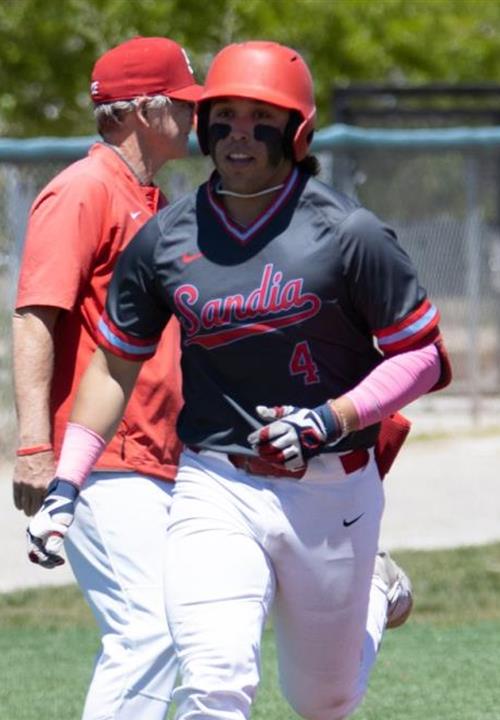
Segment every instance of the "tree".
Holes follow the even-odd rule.
[[[4,135],[22,137],[40,135],[74,136],[94,132],[88,95],[89,76],[96,57],[106,49],[134,35],[169,35],[188,48],[201,80],[212,56],[220,47],[232,41],[267,38],[293,46],[303,54],[311,66],[316,84],[320,124],[329,123],[331,116],[329,108],[332,83],[348,85],[352,81],[419,83],[435,81],[462,82],[496,82],[500,76],[500,4],[492,0],[59,0],[4,0],[0,5],[0,126]]]

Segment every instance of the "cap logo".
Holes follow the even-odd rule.
[[[180,48],[186,62],[188,69],[192,76],[193,74],[194,76],[194,72],[189,58],[185,49],[184,48]]]
[[[94,81],[91,83],[90,92],[91,96],[94,96],[99,94],[99,81]]]

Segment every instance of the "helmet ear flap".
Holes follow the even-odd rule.
[[[294,157],[297,162],[299,162],[306,157],[314,134],[314,122],[315,112],[312,117],[306,118],[302,120],[295,134],[293,146],[294,150]]]
[[[313,120],[310,117],[304,120],[298,111],[292,110],[290,113],[290,118],[284,131],[284,153],[285,157],[293,160],[298,163],[307,155],[314,132]]]
[[[288,121],[283,133],[283,154],[286,159],[294,160],[295,156],[294,149],[294,142],[296,134],[301,124],[302,120],[300,113],[292,110]]]
[[[208,130],[209,124],[210,102],[203,102],[198,105],[196,115],[196,130],[198,138],[198,142],[201,150],[204,155],[209,155],[209,141]]]

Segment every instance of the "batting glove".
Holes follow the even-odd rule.
[[[48,487],[47,494],[40,509],[30,522],[27,530],[28,552],[29,559],[34,563],[46,568],[52,568],[65,563],[64,558],[60,555],[65,535],[73,520],[76,500],[80,490],[70,482],[56,477]]]
[[[301,408],[291,406],[280,406],[272,408],[264,406],[257,406],[256,410],[261,419],[270,424],[248,435],[248,441],[261,458],[275,465],[280,465],[289,470],[299,470],[305,466],[308,459],[319,454],[326,445],[336,444],[343,436],[341,424],[337,416],[328,403],[324,404],[313,409]]]

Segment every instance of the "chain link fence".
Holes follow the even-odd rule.
[[[500,132],[496,129],[456,129],[413,131],[375,131],[346,128],[343,137],[337,126],[320,134],[322,147],[337,141],[330,154],[330,182],[338,188],[358,198],[395,228],[401,243],[409,253],[418,269],[421,280],[443,315],[441,325],[454,367],[454,382],[446,393],[469,397],[468,409],[473,419],[479,417],[484,399],[498,396],[500,392],[500,210]]]
[[[470,418],[479,418],[484,399],[499,398],[500,392],[500,130],[493,128],[418,130],[374,130],[335,125],[317,133],[313,148],[321,159],[323,180],[359,200],[394,227],[401,242],[416,264],[423,284],[442,313],[441,325],[454,366],[454,383],[444,393],[468,398]],[[29,206],[42,186],[68,163],[84,155],[94,138],[21,140],[0,140],[0,454],[10,453],[14,439],[14,413],[11,372],[10,326],[19,262]],[[156,179],[170,199],[175,199],[205,179],[211,167],[210,161],[196,154],[193,142],[191,158],[170,164]]]

